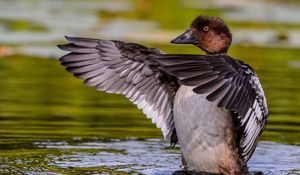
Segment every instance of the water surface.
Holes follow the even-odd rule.
[[[299,34],[300,28],[299,19],[294,17],[285,20],[294,13],[297,17],[300,8],[298,3],[289,4],[274,0],[271,9],[266,2],[254,1],[248,6],[249,2],[233,3],[226,1],[174,1],[178,6],[169,6],[170,0],[159,3],[141,0],[96,1],[92,0],[86,1],[46,0],[10,1],[0,1],[0,174],[168,174],[179,169],[180,161],[179,147],[170,150],[168,142],[162,140],[161,132],[150,123],[138,109],[123,96],[103,93],[82,85],[82,81],[76,79],[59,65],[57,58],[63,54],[54,45],[63,42],[63,35],[89,36],[99,38],[120,39],[138,42],[151,47],[157,47],[168,53],[202,53],[192,46],[176,46],[168,44],[169,40],[183,31],[194,16],[199,14],[218,15],[224,17],[233,30],[234,42],[229,54],[250,64],[256,71],[265,90],[270,113],[267,127],[249,164],[251,171],[262,171],[266,174],[300,174],[300,59]],[[12,56],[1,55],[2,45],[14,51]],[[278,17],[268,17],[261,7],[268,9],[270,14],[277,12]],[[255,14],[251,13],[251,7],[261,11]],[[171,12],[181,10],[182,14]]]

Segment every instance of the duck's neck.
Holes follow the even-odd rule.
[[[206,55],[210,56],[221,55],[227,55],[227,52],[215,53],[210,53],[206,52]]]

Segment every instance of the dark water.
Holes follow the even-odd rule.
[[[180,161],[179,147],[170,150],[168,142],[162,140],[160,130],[155,128],[134,105],[122,96],[97,92],[92,88],[83,86],[81,81],[74,78],[61,67],[56,59],[64,53],[58,51],[55,45],[62,42],[63,35],[91,36],[101,38],[110,38],[134,41],[153,47],[158,47],[168,53],[201,53],[191,46],[181,46],[167,45],[168,41],[188,26],[189,19],[198,14],[218,15],[226,18],[236,37],[229,54],[246,62],[254,68],[259,76],[266,93],[270,114],[267,127],[249,164],[251,171],[262,171],[266,174],[279,175],[300,174],[300,62],[299,35],[300,27],[298,18],[288,18],[288,16],[297,16],[300,8],[296,2],[291,9],[289,4],[278,4],[274,2],[271,9],[268,4],[258,2],[238,7],[211,6],[210,1],[174,1],[178,6],[169,6],[170,0],[157,3],[142,0],[130,1],[80,1],[74,0],[72,4],[63,0],[59,1],[35,0],[21,1],[0,1],[0,50],[2,45],[9,47],[16,53],[12,56],[2,56],[0,51],[0,174],[107,174],[168,174],[179,169]],[[276,17],[272,18],[258,10],[262,7],[271,13],[278,12]],[[184,10],[181,14],[172,12],[181,10],[181,5]],[[253,15],[253,8],[259,11]],[[272,19],[271,23],[264,21]]]

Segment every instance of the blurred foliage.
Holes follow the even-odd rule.
[[[16,20],[0,19],[0,24],[6,28],[11,31],[30,31],[34,32],[47,31],[47,28],[42,25],[41,25],[37,23],[33,23],[26,20]]]
[[[164,29],[181,29],[190,25],[190,21],[194,19],[194,17],[199,15],[216,16],[222,16],[226,10],[214,7],[208,8],[192,8],[186,7],[182,0],[172,0],[172,5],[170,5],[170,1],[160,1],[158,4],[157,1],[141,0],[133,0],[135,6],[134,10],[130,11],[123,12],[107,11],[102,10],[98,12],[98,16],[102,19],[106,20],[110,20],[114,18],[136,19],[147,20],[151,20],[159,23],[160,27]],[[273,29],[275,28],[279,30],[288,29],[300,29],[300,24],[296,23],[292,23],[286,22],[286,23],[255,21],[235,21],[227,18],[223,18],[231,29],[240,28],[266,29]],[[291,3],[300,2],[296,0],[288,2]]]

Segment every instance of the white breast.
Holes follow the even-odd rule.
[[[218,172],[220,167],[226,160],[229,164],[231,160],[236,159],[232,153],[233,137],[233,130],[231,114],[229,111],[218,107],[215,103],[209,102],[204,95],[197,94],[192,91],[193,87],[181,86],[176,94],[174,106],[174,120],[178,138],[183,157],[189,169],[200,171]]]

